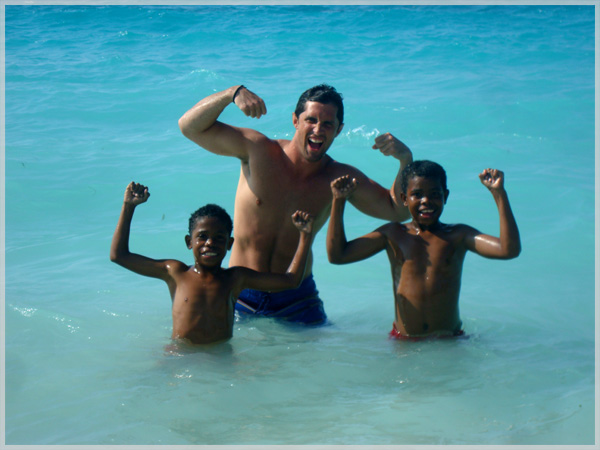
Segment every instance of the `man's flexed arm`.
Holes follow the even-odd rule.
[[[259,118],[266,113],[266,107],[263,100],[243,86],[239,85],[211,95],[199,102],[183,115],[179,120],[179,127],[185,136],[200,146],[216,154],[238,157],[243,160],[247,160],[249,144],[259,139],[262,135],[254,130],[238,128],[222,123],[217,120],[225,108],[233,102],[249,117]]]
[[[354,206],[362,212],[371,216],[386,220],[400,222],[406,220],[410,217],[408,210],[404,205],[401,199],[401,183],[402,171],[413,159],[410,149],[402,142],[389,133],[385,133],[377,137],[372,148],[379,151],[385,156],[390,156],[399,161],[400,164],[397,175],[392,186],[389,190],[383,187],[376,182],[370,179],[360,172],[352,175],[358,179],[359,187],[353,195],[349,199]]]

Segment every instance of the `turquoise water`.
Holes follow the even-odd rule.
[[[595,289],[594,6],[327,6],[228,6],[150,7],[6,6],[5,255],[5,418],[7,444],[591,444],[595,443]],[[224,111],[223,121],[257,129],[271,137],[291,137],[291,115],[300,92],[323,81],[334,85],[345,96],[346,126],[329,153],[335,158],[354,165],[385,186],[391,186],[398,164],[369,149],[376,134],[390,131],[410,146],[416,158],[434,159],[446,167],[451,194],[443,216],[446,222],[464,222],[490,233],[498,233],[498,217],[491,197],[478,181],[477,174],[490,165],[506,171],[506,186],[522,233],[523,253],[516,261],[489,261],[471,254],[466,259],[460,310],[469,339],[450,342],[401,343],[386,339],[394,316],[389,265],[384,254],[350,266],[331,266],[326,259],[323,231],[316,238],[314,273],[332,325],[315,329],[294,329],[265,319],[237,322],[230,345],[210,351],[166,351],[171,329],[170,300],[164,283],[135,275],[109,262],[108,251],[125,187],[132,179],[149,185],[152,199],[135,213],[131,249],[149,256],[193,260],[183,241],[190,212],[210,201],[232,210],[240,163],[202,151],[180,134],[176,120],[201,98],[241,82],[264,98],[269,113],[259,120],[248,119],[233,106]],[[363,234],[382,224],[349,208],[346,215],[348,236]]]

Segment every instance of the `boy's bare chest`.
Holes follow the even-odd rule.
[[[191,311],[195,310],[208,312],[227,311],[231,308],[233,294],[229,285],[226,280],[220,278],[205,279],[193,271],[189,271],[180,278],[173,302],[173,307]]]
[[[392,240],[392,247],[396,247],[394,253],[398,262],[403,265],[407,264],[412,267],[421,271],[434,271],[450,269],[455,266],[461,264],[465,253],[459,245],[455,242],[455,238],[450,233],[441,235],[430,233],[411,233],[405,232],[397,235],[396,239]]]

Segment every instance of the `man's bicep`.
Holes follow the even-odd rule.
[[[361,173],[357,178],[358,183],[358,187],[349,200],[358,210],[368,215],[385,220],[394,221],[402,221],[407,219],[397,208],[396,203],[400,205],[400,199],[396,199],[395,204],[393,193],[368,177]]]
[[[236,157],[247,162],[249,153],[259,137],[255,134],[261,134],[253,130],[236,127],[217,121],[208,129],[201,133],[189,135],[187,137],[203,148],[211,152],[219,155]]]

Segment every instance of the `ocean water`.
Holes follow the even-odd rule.
[[[595,444],[595,364],[595,193],[594,5],[516,6],[29,6],[5,5],[5,277],[4,308],[5,444],[163,444],[334,444],[338,445],[497,444]],[[267,320],[238,321],[230,344],[209,350],[183,349],[169,352],[171,325],[169,292],[162,282],[133,274],[109,262],[108,254],[125,187],[132,179],[148,185],[153,197],[134,215],[131,250],[157,258],[168,257],[193,262],[183,240],[189,214],[203,203],[219,203],[232,213],[240,163],[202,150],[181,135],[176,120],[206,95],[242,83],[265,99],[269,113],[259,120],[247,118],[234,106],[227,107],[220,119],[279,138],[292,136],[292,112],[300,92],[323,81],[335,86],[345,97],[345,127],[329,152],[335,159],[355,165],[384,186],[391,186],[398,164],[370,149],[376,134],[390,132],[408,144],[416,157],[438,161],[447,169],[450,194],[443,221],[468,223],[489,234],[499,233],[495,204],[476,176],[484,167],[498,167],[506,172],[506,187],[521,231],[523,252],[515,261],[491,261],[469,254],[464,266],[461,313],[468,339],[440,342],[394,343],[387,338],[394,316],[389,264],[384,254],[346,267],[327,263],[324,230],[316,237],[314,272],[331,325],[303,330]],[[382,224],[349,207],[346,214],[347,235],[354,238]]]

